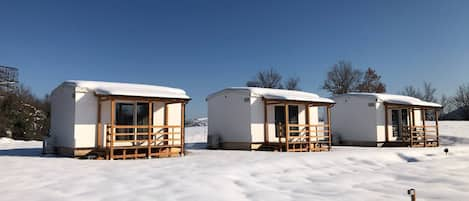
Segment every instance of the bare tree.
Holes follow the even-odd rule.
[[[285,88],[289,90],[300,90],[299,86],[300,78],[298,77],[290,77],[290,78],[286,80],[285,84]]]
[[[437,89],[431,86],[433,85],[429,82],[424,82],[424,86],[422,100],[430,102],[437,102],[437,100],[435,96],[436,90]]]
[[[280,89],[283,88],[281,81],[282,80],[282,76],[272,68],[269,69],[269,70],[258,72],[254,79],[246,83],[246,86],[251,87],[274,88]]]
[[[443,94],[440,99],[440,103],[442,106],[442,110],[441,108],[442,114],[447,114],[452,111],[454,110],[454,106],[453,101],[444,94]]]
[[[416,88],[412,86],[406,86],[403,91],[400,92],[401,95],[403,95],[417,98],[422,99],[423,97],[423,96],[419,89]]]
[[[456,106],[462,108],[465,114],[465,119],[469,119],[469,84],[462,84],[464,85],[459,86],[456,93],[455,97],[453,98]]]
[[[360,83],[363,73],[359,70],[353,69],[350,62],[343,61],[339,61],[338,63],[333,65],[331,69],[327,74],[327,78],[324,82],[322,88],[334,94],[342,94],[354,91],[357,91],[357,88]]]
[[[381,76],[377,74],[375,70],[371,68],[368,68],[364,75],[363,79],[359,85],[358,86],[358,91],[362,92],[377,93],[382,93],[386,92],[386,88],[384,83],[381,82]]]

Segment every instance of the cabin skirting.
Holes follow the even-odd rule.
[[[379,146],[383,143],[379,143],[375,141],[356,141],[342,140],[341,139],[340,144],[333,144],[333,145],[350,146],[354,146],[371,147],[381,147]]]
[[[286,151],[286,145],[283,143],[281,144],[277,142],[263,143],[265,142],[223,142],[219,148],[227,150],[238,150],[259,151]],[[307,151],[317,152],[320,151],[328,151],[330,150],[330,146],[323,144],[311,144],[311,151],[306,148],[304,148],[300,150],[300,148],[296,148],[297,150],[293,149],[288,150],[290,151],[304,152]],[[305,143],[304,145],[307,147]]]
[[[382,141],[378,142],[372,141],[355,141],[341,140],[340,144],[335,144],[333,145],[344,146],[351,146],[372,147],[438,147],[439,145],[438,141],[428,141],[424,142],[425,144],[419,143],[421,144],[413,144],[412,146],[410,142],[396,141],[392,141],[386,142]]]
[[[79,148],[61,147],[56,147],[55,150],[56,154],[60,156],[73,157],[79,157],[88,155],[91,152],[96,149],[94,147],[86,148]]]

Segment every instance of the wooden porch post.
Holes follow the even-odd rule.
[[[180,133],[181,149],[181,155],[184,155],[185,147],[185,102],[182,102],[181,105],[181,129]]]
[[[285,108],[285,132],[286,144],[285,142],[286,146],[286,151],[289,152],[289,137],[290,133],[289,129],[290,131],[289,124],[289,116],[288,105],[286,102],[284,106]]]
[[[415,113],[414,109],[411,109],[411,122],[408,122],[412,125],[410,127],[409,125],[410,141],[410,146],[413,147],[413,131],[415,124]]]
[[[384,103],[385,113],[385,125],[384,123],[385,129],[385,142],[389,142],[388,129],[388,107],[386,103]]]
[[[305,130],[307,135],[308,147],[308,151],[311,152],[311,141],[310,124],[311,124],[310,121],[310,109],[309,104],[305,104]]]
[[[101,149],[103,144],[102,137],[102,126],[101,113],[101,109],[102,105],[101,102],[101,97],[98,97],[97,121],[97,137],[96,135],[97,147],[99,149]]]
[[[328,129],[328,142],[329,144],[328,149],[330,152],[331,148],[332,141],[331,137],[332,137],[331,129],[332,131],[331,126],[331,108],[329,104],[327,107],[327,119],[328,123],[327,121]]]
[[[422,115],[421,113],[422,117],[421,116],[422,120],[422,127],[423,133],[424,143],[424,147],[426,147],[426,132],[425,125],[426,113],[426,109],[422,108]]]
[[[115,131],[115,127],[114,129],[115,123],[115,99],[113,98],[111,98],[111,132],[110,147],[110,160],[113,160],[114,158],[114,149]]]
[[[437,140],[437,145],[438,147],[440,143],[439,142],[439,128],[438,119],[439,113],[438,109],[434,109],[435,119],[436,136]]]
[[[150,158],[151,158],[151,154],[152,138],[152,127],[153,123],[152,119],[153,109],[152,110],[153,103],[152,101],[148,101],[148,140],[148,150],[147,157]]]
[[[168,103],[165,103],[164,106],[164,111],[163,128],[163,134],[164,132],[163,137],[164,135],[163,139],[165,140],[163,143],[164,145],[168,145],[169,143],[169,141],[165,141],[169,139],[169,128],[167,127],[168,125]]]
[[[264,128],[264,142],[265,144],[269,144],[269,139],[268,122],[268,116],[267,109],[268,109],[267,105],[267,101],[268,100],[264,99]]]

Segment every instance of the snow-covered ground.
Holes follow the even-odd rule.
[[[107,161],[86,160],[52,157],[40,157],[41,142],[28,142],[0,139],[0,200],[42,200],[46,201],[61,200],[104,200],[108,201],[123,200],[231,200],[235,201],[252,200],[280,201],[295,200],[410,200],[406,192],[408,188],[415,188],[417,192],[417,200],[469,200],[469,122],[441,122],[441,133],[444,145],[438,148],[376,148],[334,147],[332,152],[312,153],[294,153],[204,150],[199,148],[206,138],[206,127],[187,127],[187,138],[189,147],[193,147],[185,157],[147,160]],[[442,152],[445,147],[449,148],[448,157]]]

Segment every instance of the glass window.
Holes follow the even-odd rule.
[[[149,103],[116,103],[115,121],[116,125],[148,125],[148,117]],[[128,136],[117,136],[117,140],[133,140],[135,136],[135,129],[131,128],[118,128],[115,133],[128,133]],[[138,128],[136,133],[144,133],[148,132],[148,128]],[[138,139],[147,139],[148,135],[143,135],[138,137]]]
[[[137,103],[137,109],[136,113],[137,113],[136,125],[148,125],[148,121],[149,121],[148,117],[148,113],[149,107],[148,103]],[[146,133],[148,132],[148,128],[138,128],[137,131],[139,133]],[[148,139],[148,135],[139,135],[137,139],[141,140],[142,139]]]
[[[116,125],[132,125],[134,121],[134,104],[128,103],[116,103]]]
[[[392,124],[392,129],[393,137],[399,137],[401,134],[399,118],[399,110],[392,110],[391,114]]]
[[[299,124],[298,110],[299,110],[297,105],[290,105],[288,106],[289,120],[289,124]],[[298,131],[299,129],[299,127],[295,126],[291,127],[290,126],[290,131]],[[299,134],[299,132],[291,132],[290,135],[293,136],[298,136]]]

